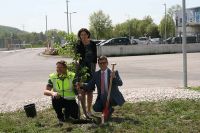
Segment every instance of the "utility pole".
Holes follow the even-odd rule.
[[[164,3],[165,9],[165,34],[164,38],[165,42],[163,43],[166,43],[167,36],[166,33],[167,19],[166,14],[166,3]]]
[[[66,10],[68,11],[65,12],[67,16],[67,32],[69,35],[69,18],[68,5],[69,1],[67,0],[66,1]]]
[[[25,31],[25,27],[23,23],[22,25],[22,27],[23,33]],[[25,40],[23,40],[22,44],[19,45],[21,49],[21,47],[24,43],[25,45]]]
[[[45,17],[46,27],[45,36],[46,34],[47,47],[49,50],[49,44],[47,31],[47,14]]]
[[[11,31],[10,42],[12,48],[13,46],[13,33]]]
[[[47,33],[47,15],[45,16],[46,28],[46,35]]]
[[[183,19],[182,24],[183,35],[182,38],[182,45],[183,59],[183,73],[184,79],[183,77],[184,84],[184,88],[187,88],[187,57],[186,42],[186,13],[185,9],[186,11],[185,6],[185,0],[182,0],[182,21]]]
[[[72,33],[72,26],[71,19],[71,15],[74,13],[78,13],[76,12],[72,12],[68,13],[70,14],[70,33]]]
[[[124,14],[127,16],[128,28],[129,39],[131,40],[131,28],[130,15],[128,14]]]

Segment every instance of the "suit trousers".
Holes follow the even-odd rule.
[[[105,107],[106,103],[106,99],[98,98],[97,99],[94,105],[93,106],[93,110],[96,112],[102,112]],[[117,106],[117,104],[111,97],[110,102],[110,106],[109,106],[111,110],[112,106]]]

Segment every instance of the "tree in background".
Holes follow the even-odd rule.
[[[181,10],[181,6],[180,5],[176,5],[172,6],[172,7],[168,9],[166,17],[166,21],[164,16],[160,23],[159,28],[159,30],[161,37],[164,37],[165,33],[165,22],[166,24],[166,33],[167,37],[170,37],[175,36],[175,27],[176,29],[175,24],[175,20],[174,18],[176,11]]]
[[[89,19],[90,21],[89,25],[89,29],[93,38],[96,38],[97,40],[100,39],[106,39],[111,37],[112,35],[111,36],[112,32],[112,22],[109,16],[109,15],[104,14],[102,10],[95,12],[91,15],[90,15]]]
[[[48,39],[52,41],[57,44],[60,44],[63,39],[65,38],[66,34],[66,32],[55,29],[50,29],[52,30],[48,30],[46,34],[48,37]]]
[[[168,12],[169,16],[170,15],[173,19],[177,10],[178,11],[182,9],[180,5],[176,4],[178,5],[175,5],[169,8],[167,12]]]
[[[135,19],[131,19],[124,22],[120,24],[116,24],[118,25],[114,26],[113,31],[113,36],[116,37],[122,36],[129,37],[133,36],[133,37],[137,38],[143,36],[159,37],[159,34],[158,27],[154,22],[153,24],[153,20],[150,16],[146,16],[146,17],[143,18],[145,19],[140,20],[133,18]]]
[[[139,29],[139,35],[142,36],[150,36],[150,35],[147,31],[147,27],[152,24],[153,24],[153,19],[149,16],[145,16],[143,20],[141,20],[138,27]]]
[[[128,27],[123,23],[119,24],[117,24],[117,25],[113,27],[113,36],[112,37],[126,36],[128,35],[128,34],[125,27]]]
[[[151,24],[147,26],[146,31],[151,38],[160,38],[159,29],[158,31],[158,26],[155,24]]]
[[[168,14],[166,15],[166,19],[165,21],[165,16],[161,21],[159,27],[159,31],[162,38],[164,38],[165,34],[165,23],[166,25],[166,34],[167,38],[170,37],[174,36],[175,34],[175,24],[173,18]]]
[[[131,19],[131,28],[132,26],[131,31],[131,36],[135,36],[133,37],[138,38],[140,35],[140,31],[138,27],[139,27],[141,20],[139,20],[135,18],[133,19]]]
[[[173,18],[175,25],[176,29],[175,30],[175,37],[177,35],[178,27],[177,22],[177,18],[175,18],[176,16],[175,17],[176,12],[182,10],[182,7],[181,6],[177,4],[178,5],[175,5],[168,9],[168,14]]]

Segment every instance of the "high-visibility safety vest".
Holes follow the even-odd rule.
[[[57,73],[53,73],[49,75],[51,82],[52,80],[53,86],[53,91],[58,93],[59,95],[65,99],[70,100],[74,100],[75,98],[75,94],[74,90],[73,83],[72,83],[75,76],[75,73],[71,72],[68,71],[66,75],[63,75],[58,77],[58,74]]]

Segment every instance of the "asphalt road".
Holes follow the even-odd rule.
[[[47,56],[41,56],[40,53],[45,49],[24,49],[26,50],[10,51],[0,51],[0,105],[5,104],[12,104],[26,100],[37,98],[44,98],[43,91],[47,82],[49,73],[54,72],[55,70],[55,63],[59,60],[63,59],[67,61],[72,61],[68,58],[55,57]],[[119,70],[121,77],[124,82],[123,88],[128,89],[134,89],[160,87],[173,87],[175,88],[183,86],[183,77],[182,54],[165,54],[163,55],[152,55],[138,56],[116,57],[109,57],[109,62],[116,62],[117,64],[116,69]],[[188,53],[188,86],[200,86],[200,53]]]

